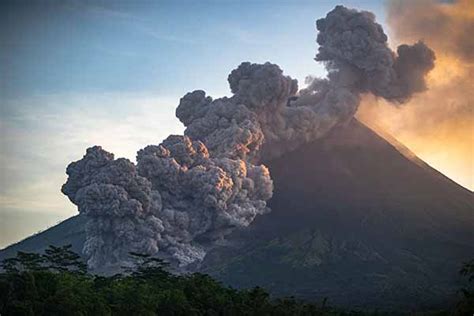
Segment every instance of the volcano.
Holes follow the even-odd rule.
[[[305,145],[276,159],[265,162],[271,172],[275,188],[273,197],[268,204],[272,211],[259,217],[247,228],[234,232],[225,243],[210,251],[196,270],[209,274],[234,287],[262,286],[276,296],[293,296],[314,301],[328,298],[330,304],[356,308],[401,309],[415,309],[445,307],[453,302],[462,282],[458,273],[463,263],[474,257],[474,194],[452,181],[423,162],[402,145],[387,137],[383,138],[355,118],[335,129],[322,139]],[[80,216],[75,216],[44,232],[26,239],[1,251],[0,259],[13,255],[18,251],[41,251],[49,245],[72,244],[75,251],[80,252],[84,239],[84,219]]]
[[[427,308],[445,305],[456,292],[460,264],[474,256],[474,200],[471,192],[458,185],[424,163],[399,143],[386,140],[353,118],[345,127],[335,130],[325,138],[302,147],[275,160],[266,162],[271,172],[275,187],[274,196],[269,204],[272,212],[257,219],[250,228],[232,236],[233,244],[216,249],[205,257],[201,270],[237,287],[262,286],[277,295],[291,295],[308,299],[325,298],[339,305],[362,308]]]

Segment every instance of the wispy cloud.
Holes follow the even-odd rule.
[[[188,38],[176,35],[170,33],[166,33],[155,28],[147,25],[142,22],[140,23],[136,23],[134,26],[136,30],[157,40],[163,41],[167,41],[172,42],[184,44],[192,44],[197,43],[195,39]]]
[[[119,10],[101,6],[88,4],[86,5],[81,5],[80,9],[96,15],[102,18],[118,21],[121,23],[126,23],[128,27],[137,31],[137,32],[159,41],[164,41],[185,44],[192,44],[197,42],[194,38],[185,37],[169,32],[169,30],[160,30],[158,26],[143,18],[135,15],[129,12],[124,12]]]

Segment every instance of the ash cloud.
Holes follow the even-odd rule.
[[[420,92],[426,89],[425,76],[434,66],[435,55],[433,51],[420,41],[412,45],[401,44],[395,53],[388,46],[387,37],[381,26],[375,22],[375,17],[372,13],[365,11],[360,12],[340,6],[338,6],[324,18],[317,21],[316,25],[319,32],[317,41],[320,46],[315,60],[326,62],[328,70],[336,73],[332,78],[352,87],[353,92],[358,93],[369,92],[390,101],[404,102],[411,97],[413,93]]]
[[[105,151],[99,146],[88,148],[85,156],[80,160],[72,163],[67,167],[68,181],[62,186],[62,191],[78,208],[79,212],[87,217],[86,232],[87,237],[83,251],[88,258],[88,265],[93,268],[98,268],[108,265],[117,265],[126,264],[129,252],[156,253],[159,249],[159,245],[164,228],[162,222],[157,216],[162,206],[160,194],[152,189],[152,185],[146,178],[139,176],[134,164],[128,160],[123,158],[115,160],[114,155]]]
[[[348,120],[356,113],[360,102],[360,94],[369,93],[400,105],[410,99],[413,94],[426,90],[425,76],[434,66],[435,54],[421,40],[412,45],[400,45],[395,53],[388,47],[386,34],[370,12],[348,9],[342,6],[338,6],[324,17],[316,22],[318,33],[317,40],[319,47],[315,60],[325,63],[329,73],[327,79],[311,78],[308,87],[298,92],[297,81],[285,75],[278,66],[270,63],[260,64],[243,63],[229,75],[228,79],[233,96],[214,100],[206,95],[204,91],[195,91],[183,97],[176,113],[178,117],[186,127],[185,135],[203,141],[210,150],[220,156],[247,158],[265,161],[325,135],[331,128]]]
[[[265,201],[271,197],[273,187],[268,170],[265,166],[255,166],[241,159],[218,158],[211,157],[205,145],[199,141],[193,141],[187,136],[171,135],[159,146],[148,146],[138,152],[137,163],[139,174],[149,179],[155,189],[161,193],[163,208],[159,215],[164,224],[165,232],[163,243],[168,253],[182,264],[187,264],[203,258],[206,248],[220,241],[236,227],[247,227],[257,215],[267,212]]]
[[[266,201],[271,198],[273,187],[269,171],[261,162],[277,157],[303,144],[322,137],[333,128],[350,120],[357,111],[362,93],[370,93],[399,104],[426,88],[424,78],[434,64],[434,53],[422,41],[411,45],[401,45],[396,53],[389,49],[386,36],[373,14],[338,6],[317,22],[319,49],[315,59],[326,64],[328,71],[327,79],[311,78],[307,88],[298,91],[297,81],[285,75],[278,65],[243,62],[229,74],[228,80],[232,96],[214,100],[201,90],[191,92],[182,97],[176,111],[176,116],[186,127],[184,135],[171,135],[159,145],[149,145],[137,153],[137,166],[124,159],[114,160],[112,155],[96,147],[89,149],[83,159],[70,165],[67,171],[69,178],[62,190],[90,220],[85,251],[91,267],[99,267],[114,261],[124,260],[127,251],[157,254],[175,261],[177,265],[184,266],[202,259],[210,248],[223,241],[234,229],[250,225],[257,215],[267,212]]]
[[[155,254],[160,251],[162,256],[179,265],[185,265],[203,258],[207,248],[220,241],[235,228],[248,226],[256,216],[267,211],[265,201],[271,197],[273,188],[268,169],[264,166],[256,166],[242,160],[223,158],[211,158],[204,144],[199,141],[191,141],[187,136],[171,135],[158,146],[150,145],[138,152],[136,168],[129,160],[122,158],[115,160],[113,155],[96,146],[88,149],[86,154],[81,160],[72,163],[67,167],[68,180],[63,186],[62,191],[88,219],[86,230],[87,239],[84,248],[84,254],[89,258],[88,264],[91,268],[116,267],[126,264],[129,252]]]

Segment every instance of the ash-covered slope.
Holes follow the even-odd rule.
[[[474,257],[474,200],[473,193],[456,184],[425,164],[411,160],[403,155],[392,145],[356,120],[352,120],[346,127],[335,130],[324,139],[311,143],[268,163],[275,185],[274,195],[269,204],[272,212],[258,218],[251,227],[232,236],[230,245],[216,249],[207,255],[200,269],[234,286],[243,287],[258,285],[268,288],[275,295],[292,295],[309,299],[321,299],[328,296],[330,302],[354,307],[389,308],[421,308],[442,306],[453,301],[460,282],[458,274],[462,262]]]

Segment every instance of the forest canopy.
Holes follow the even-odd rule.
[[[154,257],[137,253],[129,253],[135,264],[135,268],[125,270],[123,274],[104,276],[90,274],[80,256],[71,251],[71,245],[59,247],[51,246],[43,254],[18,252],[16,257],[3,260],[1,264],[3,270],[0,274],[0,315],[381,315],[377,312],[347,311],[327,306],[325,299],[318,303],[311,303],[298,300],[292,297],[286,298],[272,298],[267,291],[259,287],[240,290],[225,286],[207,275],[198,273],[179,275],[168,272],[166,262]],[[464,265],[460,273],[468,278],[471,286],[460,291],[464,297],[453,311],[440,311],[433,315],[463,315],[467,312],[472,311],[474,294],[472,287],[474,276],[474,260]]]

